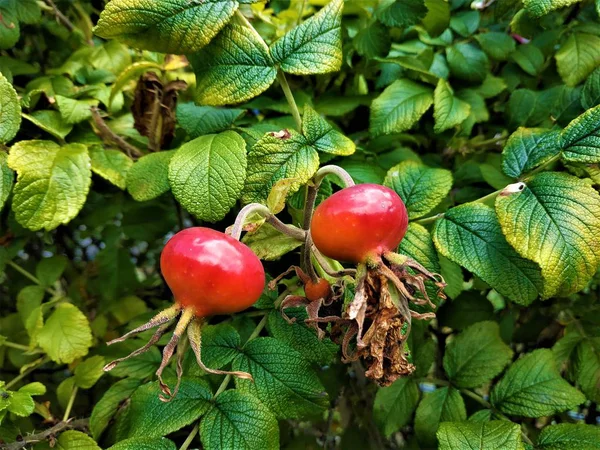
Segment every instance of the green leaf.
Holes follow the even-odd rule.
[[[5,152],[0,152],[0,212],[2,209],[4,204],[8,198],[12,190],[14,175],[13,171],[8,167],[7,160],[8,156]]]
[[[251,394],[261,399],[278,418],[295,418],[318,415],[329,405],[328,396],[311,366],[299,353],[275,338],[262,337],[249,342],[244,348],[243,353],[235,358],[232,365],[233,370],[249,372],[253,375],[254,381],[239,379],[235,379],[237,388],[242,392]]]
[[[530,43],[525,45],[520,45],[517,49],[511,56],[512,60],[518,64],[521,69],[530,75],[537,76],[543,68],[544,62],[544,55],[538,47]]]
[[[485,320],[494,320],[494,315],[493,306],[487,299],[476,292],[470,291],[461,294],[452,303],[445,303],[440,309],[437,314],[439,322],[444,326],[457,330],[461,330],[477,322]],[[442,256],[439,260],[443,260]]]
[[[232,326],[228,324],[220,324],[216,325],[208,325],[202,327],[202,360],[205,365],[210,368],[219,369],[230,363],[240,352],[241,341],[240,336],[236,329]]]
[[[2,26],[0,26],[0,49],[12,49],[18,41],[20,36],[20,28],[15,9],[9,8],[11,9],[2,9]]]
[[[56,440],[54,448],[57,450],[102,450],[92,438],[82,432],[73,430],[69,430],[60,434],[57,440]]]
[[[563,149],[563,158],[569,161],[588,163],[596,163],[600,162],[600,105],[587,111],[569,123],[561,133],[561,141]]]
[[[177,448],[173,442],[163,437],[152,438],[140,437],[136,437],[121,441],[118,443],[108,448],[108,450],[175,450]]]
[[[579,0],[546,0],[542,1],[538,0],[523,0],[523,4],[529,16],[533,18],[538,18],[547,14],[552,11],[564,8],[578,2]]]
[[[14,9],[17,19],[21,22],[28,24],[33,24],[39,21],[41,17],[41,9],[38,3],[34,0],[10,0],[1,2],[6,9]]]
[[[492,208],[482,204],[470,203],[453,208],[446,213],[444,217],[437,222],[433,232],[433,237],[436,247],[441,254],[471,271],[499,292],[519,304],[528,305],[538,296],[538,292],[541,288],[541,278],[539,269],[535,263],[522,258],[518,254],[508,243],[502,233],[498,219]]]
[[[473,89],[476,93],[485,99],[491,98],[495,97],[504,91],[507,87],[506,82],[501,78],[488,74],[482,84],[478,86]]]
[[[202,136],[181,146],[171,160],[169,167],[169,180],[173,194],[179,203],[188,211],[200,220],[215,222],[222,219],[236,202],[244,186],[246,167],[246,143],[240,135],[232,131],[228,131],[218,134]]]
[[[302,245],[302,242],[295,239],[282,233],[269,224],[265,222],[259,229],[254,232],[245,234],[242,239],[242,242],[252,249],[259,259],[267,261],[272,261],[280,259],[284,255],[294,250]]]
[[[163,53],[181,54],[194,52],[208,44],[229,21],[239,6],[238,1],[206,0],[200,2],[185,0],[171,0],[167,2],[155,2],[148,3],[141,0],[113,0],[106,5],[94,30],[97,35],[106,39],[117,38],[131,46]]]
[[[279,429],[277,421],[270,411],[257,399],[248,394],[243,393],[236,390],[228,390],[217,396],[211,408],[202,420],[200,426],[200,435],[203,447],[208,450],[221,450],[225,449],[238,450],[253,450],[257,449],[274,450],[279,449]]]
[[[7,143],[15,137],[20,127],[21,121],[21,109],[18,97],[16,91],[6,78],[0,72],[0,144]]]
[[[105,364],[104,357],[97,355],[89,358],[79,364],[75,369],[74,373],[75,385],[83,389],[89,389],[95,385],[95,384],[104,373],[103,368]]]
[[[44,287],[36,285],[32,286],[27,286],[21,290],[17,296],[16,308],[18,312],[30,338],[30,346],[34,346],[37,345],[37,334],[43,326],[43,311],[41,306],[45,293]]]
[[[525,186],[521,185],[522,191],[497,197],[496,208],[502,229],[508,241],[523,256],[536,262],[540,265],[544,279],[543,298],[549,298],[555,295],[566,296],[583,289],[595,273],[600,263],[600,196],[588,183],[565,173],[543,172],[531,179]]]
[[[35,231],[42,229],[51,230],[73,219],[78,213],[85,202],[91,182],[90,160],[86,146],[79,144],[69,144],[62,146],[50,141],[37,141],[21,141],[11,147],[7,164],[18,173],[17,182],[14,188],[13,207],[17,221],[25,227]]]
[[[135,378],[126,378],[116,382],[105,391],[103,396],[95,404],[90,417],[90,430],[93,437],[97,440],[109,424],[121,404],[133,394],[140,384],[140,380]]]
[[[127,173],[133,164],[133,160],[121,151],[112,149],[105,149],[101,146],[92,146],[89,151],[91,160],[91,167],[92,171],[121,189],[126,189]]]
[[[489,62],[486,54],[474,45],[469,43],[458,43],[446,48],[446,57],[452,75],[461,80],[472,82],[482,82],[486,77],[489,71]]]
[[[342,36],[341,23],[343,4],[343,0],[331,0],[324,8],[296,27],[291,30],[271,45],[270,49],[274,59],[283,71],[297,75],[321,74],[339,71],[342,63]]]
[[[443,387],[425,395],[417,409],[415,419],[415,432],[420,443],[427,448],[437,448],[436,432],[441,422],[453,422],[466,420],[466,411],[464,402],[458,390],[451,387]]]
[[[467,328],[446,346],[443,362],[444,368],[451,382],[459,388],[473,388],[478,387],[490,381],[501,372],[506,365],[511,361],[513,352],[502,340],[498,323],[490,321],[476,323]]]
[[[130,49],[125,45],[117,41],[110,41],[95,47],[89,59],[90,63],[97,69],[102,70],[106,70],[119,77],[123,72],[128,70],[132,65],[132,59]]]
[[[218,108],[207,106],[197,106],[191,102],[177,105],[177,122],[188,134],[193,139],[200,136],[208,134],[221,132],[232,126],[234,122],[244,114],[245,110],[241,109],[230,109]]]
[[[423,0],[384,0],[377,5],[376,15],[379,20],[386,25],[392,27],[403,27],[417,24],[427,13],[427,8]]]
[[[84,356],[88,353],[88,349],[92,346],[92,334],[88,320],[77,307],[69,303],[61,303],[56,306],[54,311],[47,320],[43,327],[40,331],[38,337],[38,343],[53,361],[60,363],[65,363],[69,364],[75,360]]]
[[[425,0],[425,5],[428,11],[425,17],[423,18],[422,23],[430,36],[438,36],[448,28],[450,19],[450,7],[448,2],[444,0]]]
[[[399,133],[410,129],[429,108],[433,102],[433,97],[431,89],[407,79],[395,80],[390,86],[389,86],[373,101],[371,106],[370,131],[373,136],[384,134]]]
[[[370,24],[366,27],[359,30],[353,40],[354,47],[359,55],[364,56],[368,58],[381,57],[388,53],[391,45],[389,32],[386,26],[376,21]]]
[[[564,82],[569,86],[575,86],[587,78],[590,74],[600,63],[600,37],[591,34],[581,33],[573,33],[569,37],[556,53],[555,57],[558,71]]]
[[[255,144],[248,154],[248,171],[242,198],[243,203],[260,202],[266,201],[271,190],[277,181],[288,178],[297,180],[290,188],[290,194],[295,192],[312,177],[319,167],[319,158],[317,152],[308,142],[305,137],[292,130],[282,132],[283,138],[277,133],[267,133]]]
[[[508,139],[502,153],[502,168],[505,174],[513,178],[517,178],[538,166],[547,162],[560,153],[560,132],[535,128],[524,128],[520,127]]]
[[[500,381],[496,384],[491,393],[491,403],[503,413],[526,417],[542,417],[565,411],[579,405],[585,401],[585,397],[562,378],[559,373],[551,350],[545,349],[539,349],[528,354],[512,364]]]
[[[544,427],[538,438],[536,448],[543,450],[595,450],[600,449],[600,430],[599,426],[580,424],[563,423]]]
[[[508,177],[494,164],[485,163],[480,165],[481,174],[485,181],[487,183],[495,189],[502,189],[514,181],[512,178]]]
[[[26,417],[32,414],[34,410],[35,406],[35,402],[30,395],[24,392],[12,392],[10,399],[10,403],[7,408],[7,411],[20,417]]]
[[[576,347],[575,354],[573,361],[573,371],[575,375],[575,380],[578,386],[588,399],[595,402],[600,401],[600,338],[595,337],[582,340]]]
[[[458,34],[463,37],[468,37],[477,31],[479,27],[480,19],[480,15],[479,11],[459,11],[452,16],[450,20],[450,28]]]
[[[482,33],[475,36],[475,38],[485,53],[491,58],[500,61],[506,61],[509,57],[516,49],[516,44],[514,39],[510,35],[505,33],[491,31],[493,32]]]
[[[91,112],[91,108],[97,106],[99,102],[96,100],[90,99],[78,100],[65,97],[57,94],[55,97],[61,116],[65,123],[70,124],[75,124],[90,119],[92,115]]]
[[[169,402],[164,402],[159,399],[160,389],[157,382],[150,382],[138,388],[131,398],[128,415],[130,422],[128,436],[134,437],[139,436],[151,438],[167,435],[188,425],[195,421],[209,410],[212,394],[206,383],[202,380],[183,377],[180,388],[177,395]],[[170,384],[174,385],[174,379]]]
[[[28,120],[57,139],[62,140],[73,130],[73,124],[68,124],[62,119],[61,115],[58,111],[44,110],[39,110],[32,113],[31,115],[23,113],[22,117]]]
[[[374,420],[379,426],[385,436],[388,437],[409,423],[412,417],[419,400],[419,389],[418,385],[414,379],[407,377],[397,379],[391,386],[378,389],[375,399],[373,410]]]
[[[339,347],[328,338],[319,339],[315,330],[309,327],[303,321],[308,318],[305,309],[293,308],[289,308],[284,312],[296,322],[291,324],[284,320],[280,309],[272,310],[268,316],[268,327],[270,332],[273,337],[293,348],[301,354],[307,361],[323,365],[330,363],[336,358]]]
[[[442,423],[437,433],[440,445],[439,450],[479,450],[488,449],[521,450],[524,448],[521,440],[521,431],[518,424],[507,421],[496,420],[487,422],[450,422]]]
[[[213,41],[199,52],[191,56],[190,60],[196,75],[196,87],[195,100],[199,103],[209,105],[221,105],[244,102],[264,92],[275,80],[277,72],[268,48],[262,39],[253,31],[246,27],[231,23]]]
[[[448,286],[443,290],[451,299],[455,299],[460,295],[463,290],[464,278],[463,279],[462,269],[459,265],[452,261],[442,255],[439,255],[440,272]]]
[[[583,88],[581,94],[581,104],[585,109],[589,109],[594,107],[600,104],[600,68],[596,68],[586,80]]]
[[[343,134],[332,127],[327,121],[308,105],[305,105],[302,126],[302,133],[310,145],[319,151],[335,155],[346,156],[353,154],[356,149],[354,142]]]
[[[69,264],[68,258],[62,255],[57,255],[40,260],[36,267],[36,276],[42,286],[52,286],[61,276]]]
[[[128,191],[136,201],[147,201],[153,199],[170,190],[170,186],[168,176],[170,162],[176,151],[163,151],[146,155],[142,157],[132,165],[127,174],[126,182]]]
[[[393,189],[402,199],[406,206],[410,220],[424,216],[436,207],[448,194],[452,186],[452,173],[446,169],[432,168],[415,161],[408,160],[400,163],[389,170],[384,181],[384,185]]]
[[[456,126],[466,120],[470,113],[471,109],[469,104],[454,96],[454,92],[446,80],[440,78],[434,92],[434,112],[435,124],[434,129],[435,133],[440,133],[448,129]]]
[[[45,394],[47,390],[43,384],[39,382],[33,382],[25,385],[19,388],[18,392],[24,394],[32,396],[36,396]]]
[[[111,105],[115,97],[125,86],[129,81],[137,78],[141,75],[153,69],[156,72],[162,69],[162,66],[154,62],[148,61],[140,61],[132,64],[130,63],[121,71],[117,73],[117,78],[111,87],[108,103]]]

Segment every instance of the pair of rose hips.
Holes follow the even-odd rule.
[[[204,318],[221,314],[233,314],[246,309],[256,302],[263,292],[265,281],[264,269],[259,259],[247,246],[230,236],[208,228],[194,227],[179,232],[168,241],[162,252],[160,261],[161,271],[174,296],[175,305],[159,313],[147,323],[110,343],[120,342],[130,336],[154,327],[159,327],[148,344],[127,357],[135,356],[147,350],[158,340],[172,321],[181,313],[172,338],[163,351],[163,361],[157,373],[162,390],[167,399],[175,395],[162,380],[161,373],[171,359],[180,338],[187,329],[189,340],[200,367],[211,373],[230,373],[207,368],[201,361],[201,328]],[[362,184],[343,189],[322,202],[315,211],[309,228],[314,245],[322,254],[336,260],[358,264],[371,264],[381,260],[381,256],[395,249],[405,235],[408,224],[408,216],[404,203],[394,191],[386,187],[372,184]],[[314,282],[309,279],[305,284],[305,293],[308,300],[316,300],[326,297],[331,289],[327,280],[320,279]],[[126,357],[106,365],[105,370],[110,370]],[[249,374],[237,372],[237,376],[252,378]]]

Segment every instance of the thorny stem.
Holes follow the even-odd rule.
[[[40,286],[43,286],[40,280],[32,274],[17,264],[12,261],[8,261],[7,264],[9,266],[27,278],[31,281]],[[45,286],[45,291],[54,296],[58,294],[54,289]]]
[[[277,78],[286,98],[296,125],[298,131],[302,132],[302,121],[299,110],[292,93],[284,73],[282,71],[278,71]]]
[[[306,232],[294,226],[288,225],[279,220],[266,206],[258,203],[252,203],[245,206],[239,213],[232,228],[231,235],[235,240],[240,240],[246,218],[252,213],[257,213],[264,217],[269,224],[279,231],[286,235],[298,240],[303,241],[305,240]]]
[[[56,5],[53,0],[44,0],[45,3],[52,8],[52,10],[56,17],[59,22],[68,29],[69,32],[73,32],[76,28],[73,24],[68,18],[68,17],[61,12]]]
[[[105,141],[113,142],[130,157],[138,158],[144,155],[141,150],[125,141],[124,139],[112,131],[100,115],[98,107],[92,107],[91,110],[93,120],[98,130],[99,136]]]
[[[9,389],[36,369],[40,366],[50,361],[49,357],[45,356],[40,358],[33,363],[29,368],[22,373],[6,384],[4,388],[8,390]]]
[[[63,418],[63,422],[67,421],[71,412],[76,396],[78,392],[78,388],[76,385],[73,389],[66,408],[65,411]]]
[[[85,419],[80,419],[67,422],[63,421],[44,431],[37,434],[23,436],[22,440],[6,444],[0,444],[0,449],[7,450],[19,450],[31,444],[46,440],[51,436],[54,436],[65,430],[74,429],[85,430],[89,424],[89,419]]]

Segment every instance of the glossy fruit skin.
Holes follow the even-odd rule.
[[[311,301],[316,301],[320,299],[327,299],[331,292],[331,288],[330,284],[326,279],[320,278],[315,284],[309,279],[306,283],[304,287],[305,293],[306,298]]]
[[[177,302],[184,307],[194,307],[196,317],[204,317],[220,314],[232,314],[250,307],[262,294],[265,283],[265,275],[263,267],[257,256],[244,244],[223,233],[203,227],[194,227],[180,231],[169,240],[163,249],[160,260],[161,271]]]
[[[311,224],[311,233],[314,244],[324,255],[337,260],[359,264],[376,259],[385,252],[395,250],[406,233],[408,225],[408,216],[406,208],[402,200],[395,191],[384,186],[373,184],[361,184],[340,190],[322,202],[315,210]]]

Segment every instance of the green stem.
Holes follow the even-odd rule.
[[[40,358],[36,361],[26,370],[22,373],[6,384],[5,389],[9,389],[36,369],[50,360],[48,356]]]
[[[296,127],[300,133],[302,130],[302,122],[299,110],[292,93],[284,73],[282,71],[278,71],[277,78],[283,91],[290,108],[293,117],[296,123]]]
[[[41,281],[32,274],[23,268],[12,261],[8,261],[6,264],[36,284],[43,287]],[[57,292],[55,290],[45,286],[45,291],[52,295],[57,295]]]
[[[76,396],[78,392],[78,388],[76,385],[73,389],[66,408],[65,413],[63,417],[63,422],[66,422],[69,418]]]
[[[417,223],[423,225],[427,224],[432,223],[441,218],[444,217],[444,213],[440,213],[433,216],[428,217],[420,219],[414,221],[414,223]]]
[[[490,403],[485,400],[479,395],[469,390],[465,389],[460,389],[460,392],[464,395],[474,400],[486,408],[491,410],[495,410],[494,409]]]
[[[192,429],[184,442],[181,446],[179,450],[187,450],[188,448],[191,444],[194,438],[195,437],[199,430],[199,422],[197,422]]]
[[[542,171],[560,159],[562,155],[559,153],[543,164],[538,167],[532,171],[525,177],[521,180],[526,181],[527,181],[531,179],[534,175]]]
[[[478,199],[470,203],[483,203],[487,201],[487,200],[494,199],[501,193],[503,189],[500,189]]]
[[[254,339],[259,336],[260,333],[266,325],[268,317],[267,313],[261,320],[247,340],[245,345],[244,346]]]
[[[5,341],[1,343],[0,342],[0,346],[5,346],[11,348],[12,348],[26,352],[30,351],[31,349],[27,346],[20,344],[14,343],[9,341]]]
[[[445,380],[428,378],[423,378],[418,380],[418,382],[423,382],[433,384],[437,386],[451,386],[450,382]]]

